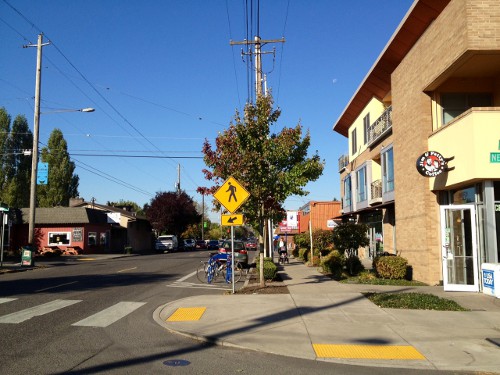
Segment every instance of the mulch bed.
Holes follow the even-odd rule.
[[[260,286],[260,281],[256,273],[252,273],[249,282],[247,286],[235,292],[235,294],[289,294],[287,286],[283,283],[278,274],[278,280],[266,280],[264,288]]]

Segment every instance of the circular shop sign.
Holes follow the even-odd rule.
[[[416,166],[417,170],[422,176],[429,177],[435,177],[442,173],[446,166],[446,162],[444,157],[440,153],[433,151],[427,151],[418,158],[416,162]]]

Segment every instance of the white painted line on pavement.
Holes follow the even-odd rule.
[[[10,302],[15,300],[18,298],[0,298],[0,304]]]
[[[125,272],[131,270],[137,269],[137,267],[133,267],[133,268],[124,269],[119,271],[116,272],[118,273]]]
[[[11,323],[15,324],[23,322],[32,318],[36,316],[40,316],[63,308],[77,303],[81,302],[81,300],[55,300],[50,302],[30,308],[21,311],[6,315],[0,317],[0,323]]]
[[[193,276],[198,272],[196,271],[193,272],[177,280],[176,282],[182,282],[189,278]]]
[[[63,284],[62,284],[55,286],[42,289],[37,290],[34,292],[40,292],[56,288],[63,286],[74,284],[79,282],[77,281],[73,281],[75,282],[71,282]]]
[[[106,327],[122,318],[131,313],[140,307],[146,304],[145,302],[120,302],[116,304],[76,323],[72,324],[74,326],[101,327]]]

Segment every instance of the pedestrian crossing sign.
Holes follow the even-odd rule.
[[[230,176],[219,189],[214,193],[214,197],[225,209],[231,213],[234,213],[248,198],[250,194],[237,180]]]

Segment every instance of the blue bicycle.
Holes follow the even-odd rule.
[[[227,284],[232,282],[231,254],[212,254],[208,261],[202,261],[202,265],[197,270],[197,277],[201,283],[211,283],[215,282],[222,277]],[[242,268],[239,262],[235,264],[234,281],[236,283],[242,278]]]

